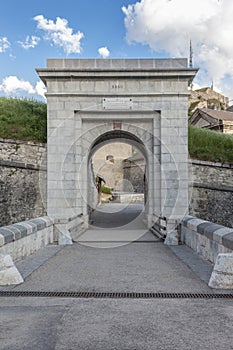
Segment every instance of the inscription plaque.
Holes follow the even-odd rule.
[[[133,102],[131,98],[125,98],[115,97],[113,98],[104,98],[103,101],[103,108],[109,110],[127,110],[132,109],[133,106]]]

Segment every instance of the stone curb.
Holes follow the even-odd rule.
[[[21,222],[6,226],[0,227],[0,246],[2,246],[9,243],[20,239],[38,231],[51,226],[53,225],[53,220],[46,216]]]
[[[184,226],[202,235],[203,235],[209,239],[221,244],[225,247],[229,249],[233,250],[233,228],[229,228],[221,225],[215,224],[195,217],[189,216],[187,216],[183,218],[182,223]]]
[[[6,255],[0,254],[0,285],[16,285],[21,283],[24,281],[21,275],[15,266],[13,261],[10,255]]]
[[[231,253],[225,254],[223,253],[218,255],[213,271],[210,278],[209,285],[211,288],[222,289],[232,289],[233,287],[233,254]]]

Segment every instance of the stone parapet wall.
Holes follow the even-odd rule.
[[[233,170],[233,164],[225,164],[218,162],[203,161],[199,160],[192,159],[190,164],[191,168],[191,174],[189,175],[193,176],[193,180],[196,182],[215,184],[223,185],[222,184],[228,185],[233,187],[233,176],[232,178]]]
[[[233,165],[229,164],[225,164],[196,160],[192,160],[189,165],[190,181],[190,191],[189,214],[202,219],[226,226],[231,227],[233,226]]]
[[[9,254],[14,261],[22,259],[34,253],[43,247],[54,242],[54,236],[53,221],[48,217],[41,217],[39,218],[30,220],[6,226],[0,228],[0,254],[6,255]]]
[[[199,254],[205,259],[213,263],[216,261],[218,254],[223,253],[233,253],[233,228],[224,227],[224,226],[212,223],[205,220],[202,220],[192,216],[186,216],[181,223],[181,242],[185,244],[191,248]]]
[[[45,215],[45,203],[46,193],[46,145],[40,143],[12,140],[0,139],[0,226],[6,225],[17,222]]]

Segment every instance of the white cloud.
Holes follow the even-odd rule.
[[[46,88],[43,82],[41,80],[37,82],[35,88],[35,90],[38,95],[43,97],[44,98],[45,98]]]
[[[68,20],[58,17],[57,17],[55,22],[52,20],[46,19],[43,15],[39,15],[35,17],[34,16],[34,20],[38,22],[37,27],[45,32],[45,40],[51,41],[55,45],[63,48],[67,55],[74,53],[81,53],[81,40],[84,36],[83,32],[78,31],[77,33],[73,33],[73,29],[68,26]]]
[[[36,36],[27,36],[24,42],[20,41],[17,42],[25,49],[34,48],[35,48],[38,44],[40,40],[40,38]]]
[[[105,59],[105,58],[109,57],[110,53],[110,52],[107,47],[102,47],[98,49],[98,52],[101,57]]]
[[[26,93],[35,95],[36,94],[45,98],[44,94],[46,91],[45,87],[42,81],[37,82],[35,87],[28,81],[22,80],[15,76],[8,76],[3,79],[2,84],[0,84],[0,91],[7,95],[14,95],[20,92],[21,91],[26,92]]]
[[[189,53],[189,40],[192,40],[194,52],[194,65],[204,69],[198,73],[198,78],[200,82],[214,80],[215,84],[219,90],[222,86],[222,91],[228,91],[225,79],[227,76],[233,86],[233,47],[232,42],[233,20],[233,2],[226,0],[165,0],[142,0],[132,5],[121,8],[125,15],[125,25],[127,32],[126,39],[130,42],[138,42],[143,44],[147,44],[156,52],[166,52],[169,56],[176,57],[188,57]]]
[[[2,83],[0,86],[0,91],[2,91],[7,94],[13,93],[19,90],[25,91],[30,94],[34,94],[35,92],[35,90],[31,84],[27,81],[21,80],[19,79],[15,76],[9,76],[5,78],[4,78]]]
[[[10,44],[10,43],[7,38],[8,37],[0,37],[0,53],[4,53],[7,49],[9,49],[11,45]]]

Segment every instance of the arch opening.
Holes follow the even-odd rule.
[[[88,160],[88,169],[89,181],[93,181],[95,186],[91,186],[88,203],[89,223],[90,226],[111,228],[124,226],[128,228],[132,224],[136,225],[139,229],[143,225],[142,221],[147,210],[148,176],[148,165],[146,148],[141,140],[136,136],[128,132],[120,130],[114,130],[99,136],[93,143],[90,150]]]

